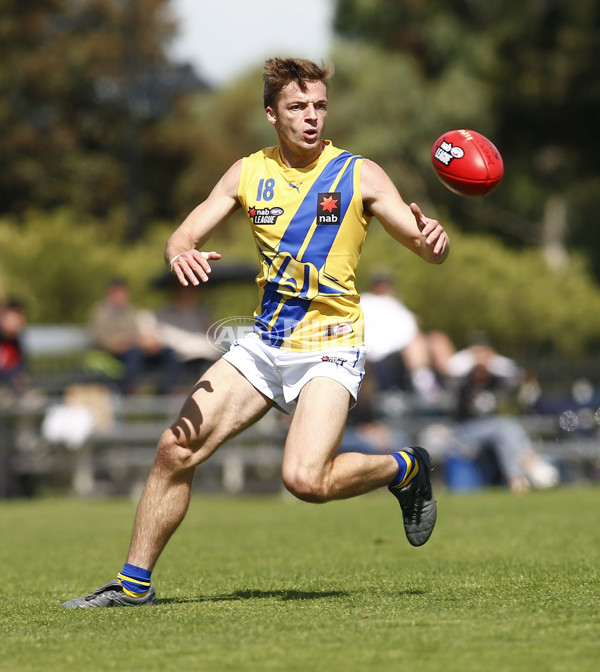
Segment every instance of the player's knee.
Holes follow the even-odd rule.
[[[303,501],[314,503],[323,503],[329,500],[327,489],[324,479],[302,470],[283,471],[283,481],[286,488],[292,495]]]
[[[188,470],[192,465],[193,452],[187,443],[184,437],[179,437],[173,429],[171,428],[164,431],[159,441],[155,461],[156,465],[171,472],[178,472]]]

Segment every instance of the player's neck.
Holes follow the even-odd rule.
[[[302,149],[295,147],[291,147],[281,143],[279,145],[279,153],[282,161],[287,167],[297,169],[305,168],[316,161],[322,153],[326,146],[324,142],[320,142],[315,148]]]

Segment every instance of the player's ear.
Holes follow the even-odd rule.
[[[275,111],[271,106],[267,106],[265,112],[266,110],[267,121],[273,125],[275,125],[277,121],[277,119]]]

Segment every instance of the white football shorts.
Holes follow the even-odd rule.
[[[258,390],[267,397],[273,400],[280,410],[288,414],[292,413],[301,390],[314,377],[325,377],[333,379],[345,387],[350,393],[353,399],[352,407],[356,402],[364,373],[366,349],[362,347],[342,347],[304,353],[284,350],[265,344],[257,334],[250,333],[235,341],[223,358],[235,367]]]

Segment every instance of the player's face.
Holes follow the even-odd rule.
[[[290,84],[283,88],[274,109],[267,107],[267,118],[277,131],[280,145],[301,153],[316,153],[321,151],[321,142],[327,114],[327,88],[321,81],[308,82],[306,91],[301,91],[295,83]]]

